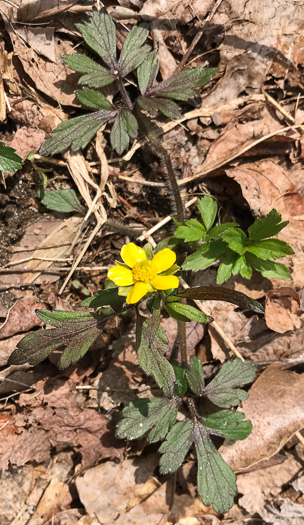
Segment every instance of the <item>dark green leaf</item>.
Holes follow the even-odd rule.
[[[174,387],[174,393],[178,396],[183,398],[187,390],[188,386],[185,373],[185,369],[184,366],[180,366],[175,362],[171,362],[172,365],[174,369],[176,380]]]
[[[202,270],[206,268],[212,264],[224,255],[227,251],[227,245],[223,240],[218,240],[213,242],[209,242],[203,245],[201,249],[197,252],[189,256],[182,265],[182,269],[187,271],[190,270],[195,271]]]
[[[125,109],[124,108],[121,112],[121,116],[123,121],[124,130],[125,129],[129,136],[133,139],[137,137],[138,129],[138,124],[136,119],[133,114],[129,111]]]
[[[171,119],[177,119],[181,117],[181,114],[179,106],[174,102],[171,100],[164,99],[156,97],[152,99],[151,98],[150,103],[153,102],[153,103],[157,109],[158,112],[159,110],[162,114]]]
[[[262,259],[276,259],[282,257],[286,255],[290,255],[294,253],[292,247],[284,241],[276,239],[268,239],[264,240],[258,241],[253,241],[248,245],[247,250]]]
[[[126,110],[122,110],[117,116],[112,128],[111,132],[110,137],[112,148],[116,150],[119,155],[128,147],[130,141],[130,137],[134,139],[137,134],[137,122],[134,116],[130,112]]]
[[[138,82],[141,94],[144,95],[148,89],[152,87],[156,79],[158,72],[159,68],[159,64],[156,56],[156,52],[151,52],[148,56],[146,60],[145,59],[137,70]]]
[[[243,413],[239,412],[227,411],[221,411],[216,413],[212,414],[207,417],[202,419],[201,423],[209,428],[213,434],[218,435],[227,439],[236,440],[241,440],[247,438],[250,434],[252,430],[252,425],[250,421],[243,421],[245,417]]]
[[[103,124],[116,115],[116,111],[109,111],[99,110],[99,111],[63,122],[55,129],[51,132],[51,138],[47,139],[42,145],[39,152],[43,155],[53,155],[65,150],[70,147],[73,152],[83,148],[87,145]]]
[[[22,339],[18,344],[16,349],[11,355],[9,360],[11,364],[19,364],[28,363],[35,365],[42,361],[55,350],[63,346],[67,347],[60,359],[60,368],[65,368],[79,360],[86,352],[99,335],[105,320],[104,316],[99,316],[93,313],[83,312],[48,311],[38,310],[37,315],[41,320],[58,328],[46,330],[41,330],[29,334]]]
[[[144,321],[139,335],[140,339],[138,351],[138,360],[140,365],[147,375],[152,375],[156,382],[166,395],[172,396],[174,388],[175,376],[173,367],[163,355],[163,352],[168,352],[168,340],[160,324],[160,310],[154,309],[153,315]]]
[[[87,73],[79,78],[79,83],[85,85],[92,87],[98,88],[103,87],[112,83],[117,79],[114,74],[86,56],[79,54],[74,55],[66,55],[62,56],[62,60],[72,69],[77,72]]]
[[[273,208],[265,218],[256,220],[253,225],[248,228],[249,240],[259,240],[268,238],[278,234],[290,221],[281,222],[281,215]]]
[[[6,172],[7,171],[13,172],[18,169],[22,169],[23,162],[21,158],[16,154],[14,149],[8,146],[7,146],[2,142],[0,142],[0,171]]]
[[[232,251],[227,248],[226,250],[226,254],[222,262],[219,267],[217,274],[217,278],[216,280],[217,284],[221,284],[228,280],[231,276],[234,270],[235,265],[236,265],[239,258],[236,252]]]
[[[237,492],[236,477],[231,468],[226,464],[210,439],[207,429],[199,423],[194,425],[193,436],[198,460],[197,483],[199,493],[202,498],[203,503],[207,506],[213,505],[214,510],[220,513],[225,513],[233,506],[233,499]]]
[[[80,102],[84,105],[91,108],[108,110],[113,112],[113,106],[103,94],[98,91],[86,88],[76,91],[76,95]]]
[[[209,195],[207,195],[202,198],[198,200],[198,207],[202,217],[206,230],[209,230],[212,226],[215,220],[217,213],[217,204],[215,200]]]
[[[174,472],[180,467],[193,441],[192,435],[193,423],[190,421],[183,421],[175,424],[168,434],[165,441],[158,450],[163,454],[160,460],[160,472],[163,474]]]
[[[132,440],[137,439],[145,434],[149,430],[148,438],[151,443],[163,439],[174,424],[177,416],[177,410],[173,402],[165,398],[145,398],[132,401],[123,411],[123,418],[117,426],[117,430],[116,434],[118,438]]]
[[[63,190],[52,190],[44,192],[41,201],[43,205],[52,210],[62,212],[68,213],[73,211],[78,212],[83,212],[81,205],[74,190],[70,189]]]
[[[226,223],[213,227],[205,237],[205,240],[208,241],[214,239],[219,239],[222,233],[232,228],[234,228],[238,225],[235,223]]]
[[[232,228],[234,229],[229,229],[223,232],[221,236],[228,244],[229,248],[234,251],[241,255],[243,255],[246,251],[246,245],[247,237],[246,235],[241,229],[237,228]]]
[[[231,303],[236,305],[244,309],[252,310],[258,313],[263,313],[264,311],[262,306],[259,302],[252,299],[246,295],[238,291],[232,290],[228,288],[221,286],[200,286],[196,287],[193,287],[182,291],[177,294],[179,297],[183,297],[200,300],[212,300],[223,301]]]
[[[148,36],[149,32],[149,28],[148,24],[141,24],[138,26],[134,26],[127,36],[120,56],[118,67],[120,71],[120,75],[123,77],[127,76],[131,71],[139,67],[149,53],[150,49],[149,45],[143,45]]]
[[[241,359],[236,359],[225,363],[218,374],[216,376],[207,386],[204,391],[204,394],[216,405],[220,407],[227,408],[238,405],[239,401],[247,399],[248,395],[244,390],[235,388],[252,382],[255,378],[256,374],[256,368],[253,362],[247,361],[243,362]]]
[[[203,70],[202,66],[191,69],[187,69],[149,89],[148,91],[149,95],[154,94],[158,96],[180,100],[187,100],[195,95],[194,87],[200,87],[205,84],[216,74],[217,70],[213,68]]]
[[[138,97],[137,99],[137,103],[141,109],[145,111],[151,115],[153,117],[154,117],[158,114],[158,109],[157,102],[154,101],[154,99],[149,99],[145,97]]]
[[[118,296],[118,288],[117,287],[113,288],[105,289],[95,292],[93,297],[90,297],[82,301],[81,305],[87,307],[95,308],[99,308],[104,306],[108,306],[108,305],[113,307],[118,306],[122,306],[125,301],[125,297]]]
[[[284,264],[268,260],[263,260],[250,253],[246,252],[246,259],[247,263],[251,265],[254,269],[261,273],[263,277],[287,279],[292,279],[288,269]]]
[[[205,227],[197,220],[195,219],[191,219],[193,220],[187,220],[185,224],[186,225],[179,226],[174,234],[176,238],[185,240],[187,242],[192,242],[196,241],[200,239],[204,236],[205,231]]]
[[[95,11],[90,15],[87,23],[83,24],[76,24],[84,39],[88,46],[98,54],[109,67],[116,69],[117,62],[116,57],[116,32],[115,25],[112,19],[104,9],[100,11]]]
[[[195,356],[190,356],[190,365],[187,366],[186,371],[186,375],[189,386],[192,392],[198,396],[201,396],[204,386],[204,372],[202,364],[200,360]]]
[[[186,319],[179,319],[188,321],[190,320],[195,321],[199,323],[207,323],[212,321],[212,318],[206,315],[196,308],[192,306],[180,303],[181,302],[170,302],[170,304],[165,306],[170,308],[170,310]]]

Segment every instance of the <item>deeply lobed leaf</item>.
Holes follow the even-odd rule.
[[[201,396],[204,388],[204,372],[202,364],[200,360],[195,356],[190,356],[190,364],[186,368],[186,375],[189,386],[192,392],[198,396]]]
[[[147,93],[151,96],[151,94],[167,98],[171,98],[179,100],[187,100],[195,95],[195,87],[201,87],[211,80],[212,77],[216,74],[217,70],[213,68],[205,69],[205,70],[201,67],[196,67],[198,68],[187,69],[149,89]]]
[[[142,95],[144,95],[148,89],[152,88],[157,76],[159,68],[159,64],[156,55],[155,51],[149,54],[146,60],[144,60],[138,69],[137,72],[139,88]]]
[[[120,57],[117,68],[119,71],[121,77],[127,76],[130,72],[139,67],[150,51],[150,47],[147,45],[143,45],[148,36],[149,32],[149,28],[148,24],[141,24],[137,26],[134,26],[128,34],[125,41]]]
[[[256,220],[253,225],[248,228],[249,239],[254,240],[260,240],[277,235],[290,221],[281,222],[282,216],[273,208],[265,218]]]
[[[77,24],[77,27],[82,34],[84,39],[88,46],[96,52],[110,68],[115,69],[117,64],[116,55],[116,30],[115,25],[112,19],[104,9],[99,11],[94,11],[88,18],[88,22],[84,24]]]
[[[225,410],[210,415],[205,418],[201,419],[201,423],[209,428],[211,433],[223,437],[227,439],[236,440],[241,440],[247,438],[250,434],[252,430],[252,425],[250,421],[243,421],[245,416],[240,412],[236,412]]]
[[[97,88],[103,87],[112,83],[116,80],[115,74],[108,70],[89,58],[83,55],[79,54],[75,54],[73,55],[66,55],[62,56],[62,60],[72,69],[77,72],[87,73],[79,78],[79,83],[82,84]]]
[[[193,441],[192,434],[193,423],[190,421],[183,421],[175,424],[168,434],[165,441],[159,449],[159,452],[163,454],[160,460],[160,472],[163,474],[174,472],[179,468],[184,460],[189,449]]]
[[[202,198],[198,200],[197,204],[204,224],[207,231],[211,228],[216,218],[217,212],[217,204],[215,200],[209,195],[207,195]]]

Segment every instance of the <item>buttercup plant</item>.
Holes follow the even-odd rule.
[[[171,316],[182,328],[185,322],[210,323],[212,319],[195,306],[187,303],[187,299],[223,300],[259,314],[264,313],[261,304],[241,293],[220,285],[238,272],[243,278],[251,278],[252,268],[267,277],[290,278],[288,268],[275,260],[293,252],[291,247],[284,242],[274,238],[287,224],[274,209],[266,217],[255,221],[245,234],[236,223],[215,224],[218,210],[215,200],[209,195],[197,200],[201,218],[183,221],[183,206],[169,156],[147,131],[147,137],[151,147],[165,163],[177,227],[174,236],[153,249],[150,243],[141,247],[132,242],[123,245],[120,255],[122,260],[109,269],[104,288],[82,302],[82,306],[93,308],[94,312],[76,312],[37,310],[38,318],[55,328],[32,332],[21,340],[9,360],[10,364],[28,363],[35,365],[47,358],[53,351],[64,348],[59,361],[59,368],[65,368],[75,363],[88,351],[103,329],[108,320],[132,308],[136,309],[136,345],[139,365],[146,374],[152,377],[159,389],[157,397],[134,400],[124,410],[116,431],[119,438],[133,440],[145,436],[150,443],[160,442],[160,473],[167,474],[176,471],[183,463],[189,450],[194,446],[197,457],[197,489],[205,505],[212,505],[217,512],[224,513],[233,505],[233,499],[237,491],[236,476],[220,455],[212,440],[212,436],[233,440],[245,439],[251,433],[252,425],[236,407],[249,396],[242,387],[249,384],[255,379],[256,369],[252,362],[236,359],[226,362],[211,380],[206,380],[202,362],[193,354],[188,361],[185,337],[180,329],[180,360],[171,362],[168,340],[161,324],[162,316]],[[80,102],[98,111],[61,123],[42,147],[42,154],[54,154],[70,147],[72,151],[85,147],[100,127],[106,122],[114,120],[110,138],[113,149],[120,153],[128,147],[129,141],[137,135],[138,128],[146,126],[140,110],[154,116],[159,112],[170,118],[180,117],[180,109],[174,100],[187,100],[194,96],[196,87],[204,85],[214,74],[216,70],[190,69],[156,85],[158,66],[156,56],[144,42],[148,35],[148,26],[140,25],[130,30],[117,60],[115,25],[105,11],[93,13],[86,23],[77,25],[86,43],[103,61],[102,67],[87,56],[75,55],[62,58],[73,70],[84,73],[79,82],[90,87],[76,92]],[[182,291],[180,284],[185,277],[191,283],[191,272],[204,269],[218,262],[217,285],[191,287]],[[66,211],[78,206],[74,194],[47,195],[45,202],[52,210],[63,204]],[[140,96],[133,103],[130,99],[124,82],[127,76],[136,70]],[[116,106],[100,91],[91,88],[101,88],[114,83],[121,96],[120,106]],[[214,409],[213,413],[206,415],[203,399],[210,401]],[[176,253],[181,253],[181,245],[185,253],[177,258]]]

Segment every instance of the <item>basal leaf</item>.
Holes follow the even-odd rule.
[[[175,373],[176,381],[174,387],[174,393],[178,396],[183,398],[188,388],[187,380],[186,379],[185,370],[184,366],[180,366],[175,362],[171,362],[172,365]]]
[[[247,237],[246,235],[241,229],[237,228],[232,228],[234,229],[229,229],[222,233],[221,237],[227,242],[230,249],[236,252],[241,255],[243,255],[246,251],[246,245]]]
[[[281,222],[282,216],[273,208],[265,218],[256,220],[253,225],[248,228],[249,239],[254,240],[259,240],[274,236],[278,234],[290,221]]]
[[[225,410],[227,411],[221,411],[210,415],[205,418],[201,419],[201,423],[209,428],[211,433],[223,437],[227,439],[236,440],[241,440],[247,438],[250,434],[252,430],[252,425],[250,421],[243,421],[245,416],[242,412],[236,412]]]
[[[174,425],[168,434],[165,441],[159,449],[159,452],[163,454],[160,460],[160,472],[163,474],[174,472],[181,466],[190,447],[193,441],[192,435],[193,423],[190,421],[183,421]]]
[[[207,195],[202,198],[198,200],[198,207],[201,214],[202,219],[204,223],[205,227],[207,231],[211,228],[216,218],[217,212],[217,204],[215,200],[209,195]]]
[[[79,84],[87,85],[91,87],[99,88],[110,84],[114,82],[117,78],[114,74],[86,56],[79,54],[72,55],[65,55],[61,57],[64,62],[74,71],[82,73],[87,73],[79,78]]]
[[[130,138],[136,138],[138,126],[135,118],[130,112],[126,110],[122,110],[117,116],[112,128],[111,132],[110,137],[112,148],[116,150],[119,155],[129,146]]]
[[[159,68],[159,64],[156,55],[156,51],[152,51],[148,56],[141,64],[137,71],[138,81],[139,86],[141,94],[144,95],[148,89],[152,87],[156,79],[158,72]]]
[[[233,505],[233,499],[237,492],[236,477],[231,468],[225,462],[210,439],[207,429],[199,423],[194,425],[193,434],[193,438],[196,450],[198,463],[197,479],[198,491],[202,499],[203,503],[207,506],[213,505],[214,510],[220,513],[226,513]]]
[[[106,318],[93,313],[83,312],[73,312],[53,311],[53,312],[38,310],[37,313],[38,317],[49,324],[58,327],[53,329],[41,330],[31,333],[26,336],[18,343],[17,347],[10,357],[10,364],[19,364],[28,363],[35,365],[42,361],[55,350],[63,346],[67,347],[60,360],[60,367],[64,368],[75,362],[83,356],[98,336],[104,323]]]
[[[96,52],[110,68],[116,69],[117,62],[116,57],[116,32],[115,25],[112,19],[104,9],[99,11],[94,11],[88,18],[88,22],[83,24],[76,24],[84,39],[88,46]]]
[[[125,109],[124,108],[121,112],[121,116],[123,121],[123,124],[124,128],[130,137],[133,139],[137,137],[138,129],[138,125],[137,121],[135,117],[129,110]]]
[[[83,213],[83,209],[80,203],[74,190],[70,189],[65,189],[63,190],[52,190],[44,192],[41,201],[44,206],[51,210],[67,213],[74,211]]]
[[[246,254],[246,262],[250,265],[256,270],[261,273],[263,277],[287,279],[292,279],[288,269],[284,264],[276,262],[269,260],[263,260],[248,252]]]
[[[13,172],[18,169],[21,169],[23,165],[23,162],[21,158],[16,154],[14,149],[8,146],[7,146],[2,142],[0,142],[0,171],[6,172],[7,171]]]
[[[284,241],[277,239],[268,239],[264,240],[258,241],[253,241],[248,245],[247,250],[262,259],[275,259],[289,255],[294,253],[292,247]]]
[[[204,394],[216,405],[220,407],[227,408],[238,405],[239,401],[247,399],[248,395],[245,391],[237,388],[238,387],[250,383],[255,379],[256,373],[256,368],[253,362],[247,361],[244,362],[239,359],[235,359],[224,364],[220,371],[204,390]]]
[[[184,318],[179,320],[195,321],[198,323],[207,323],[212,321],[212,319],[196,308],[192,306],[178,302],[170,302],[170,304],[165,306],[166,310],[175,313]]]
[[[183,297],[200,300],[215,300],[228,302],[236,305],[242,308],[254,311],[258,313],[263,313],[264,310],[261,304],[257,301],[252,299],[246,295],[241,292],[237,291],[221,286],[200,286],[196,287],[193,287],[182,291],[177,294],[179,297]]]
[[[147,375],[152,375],[156,382],[166,395],[172,396],[174,388],[175,378],[174,370],[172,366],[164,356],[163,353],[168,351],[168,340],[160,324],[160,311],[155,309],[152,316],[143,322],[141,330],[138,352],[138,360],[140,365]]]
[[[223,223],[225,224],[218,225],[214,227],[210,230],[208,234],[206,234],[205,239],[207,241],[214,239],[218,239],[220,238],[222,233],[232,228],[238,227],[236,223]]]
[[[226,254],[218,269],[216,282],[218,283],[216,284],[221,284],[228,280],[231,276],[234,270],[235,266],[238,262],[239,257],[237,253],[227,248],[226,249]]]
[[[177,415],[177,409],[173,402],[165,398],[143,398],[131,402],[123,411],[123,418],[117,426],[117,430],[116,434],[118,438],[132,440],[140,437],[150,430],[148,437],[150,443],[155,442],[165,437],[170,429],[175,423]]]
[[[149,89],[147,93],[150,95],[154,94],[158,96],[180,100],[187,100],[195,95],[195,90],[194,88],[203,86],[205,84],[216,74],[217,70],[213,68],[203,70],[202,66],[191,69],[187,69]]]
[[[174,234],[176,238],[185,240],[187,242],[192,242],[196,241],[200,239],[204,236],[205,231],[205,227],[196,219],[194,219],[185,221],[185,225],[179,226]]]
[[[204,386],[204,372],[202,364],[200,360],[195,356],[190,356],[190,363],[186,369],[186,375],[189,386],[192,392],[198,396],[201,396]]]
[[[213,242],[209,242],[205,243],[199,251],[189,256],[182,265],[182,269],[187,271],[190,270],[195,271],[202,270],[206,268],[212,264],[224,255],[227,251],[227,244],[221,240],[217,240]]]
[[[76,95],[80,102],[84,105],[91,108],[108,110],[109,111],[113,111],[114,108],[107,98],[100,92],[92,89],[84,88],[84,89],[76,91]]]
[[[118,68],[122,77],[126,76],[133,70],[139,67],[149,53],[150,49],[149,45],[143,45],[148,36],[149,32],[149,28],[148,24],[141,24],[137,26],[134,26],[127,36],[119,59]]]
[[[103,124],[112,118],[116,115],[116,111],[109,111],[99,110],[99,111],[63,122],[55,129],[51,132],[51,138],[47,139],[42,145],[39,152],[43,155],[53,155],[65,150],[70,147],[73,152],[86,147],[87,145]]]

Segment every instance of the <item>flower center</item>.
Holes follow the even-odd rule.
[[[153,261],[143,261],[135,264],[132,269],[132,275],[135,282],[140,281],[146,283],[148,283],[157,275],[158,269],[152,262]]]

